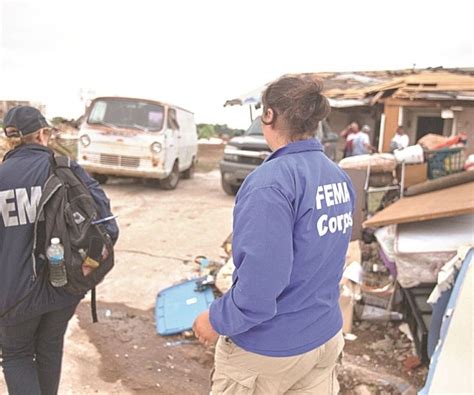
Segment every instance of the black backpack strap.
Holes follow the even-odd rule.
[[[50,161],[53,169],[60,168],[70,168],[71,164],[71,162],[70,158],[66,156],[52,154],[50,158]]]
[[[98,322],[97,310],[96,297],[96,287],[93,287],[91,291],[91,312],[93,324]]]

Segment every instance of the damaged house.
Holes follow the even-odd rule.
[[[398,126],[403,126],[413,144],[428,133],[451,136],[461,132],[466,133],[468,140],[467,153],[474,153],[474,69],[470,68],[444,69],[440,68],[382,71],[334,72],[309,73],[305,74],[322,79],[324,83],[324,93],[330,100],[332,111],[328,119],[333,131],[338,132],[352,121],[356,121],[362,125],[367,124],[371,129],[372,144],[381,152],[388,152],[391,140]],[[224,105],[238,105],[247,104],[259,107],[261,93],[265,86],[246,95],[227,101]]]

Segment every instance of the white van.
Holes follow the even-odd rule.
[[[78,163],[101,182],[105,182],[108,175],[112,175],[158,179],[163,189],[175,189],[181,176],[189,179],[193,174],[197,156],[197,132],[193,113],[173,105],[142,99],[122,97],[100,97],[93,100],[86,113],[79,132],[78,153]]]

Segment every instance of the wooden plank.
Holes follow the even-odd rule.
[[[382,99],[379,101],[385,103],[385,105],[396,105],[406,107],[431,107],[440,108],[450,106],[462,106],[471,107],[474,103],[471,101],[451,100],[429,100],[417,99],[413,100],[401,98],[395,98],[391,97]]]
[[[385,103],[385,108],[384,112],[385,116],[385,126],[384,131],[382,151],[385,152],[390,152],[390,143],[395,133],[398,126],[399,112],[399,106],[393,106]]]
[[[364,228],[371,227],[378,227],[387,225],[422,221],[439,218],[450,217],[466,214],[474,213],[474,182],[470,182],[465,184],[416,196],[403,198],[373,216],[373,217],[363,223]]]

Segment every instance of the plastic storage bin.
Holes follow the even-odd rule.
[[[434,179],[458,172],[463,171],[464,161],[464,147],[457,147],[455,148],[446,148],[430,151],[426,151],[425,153],[428,164],[428,179]]]

